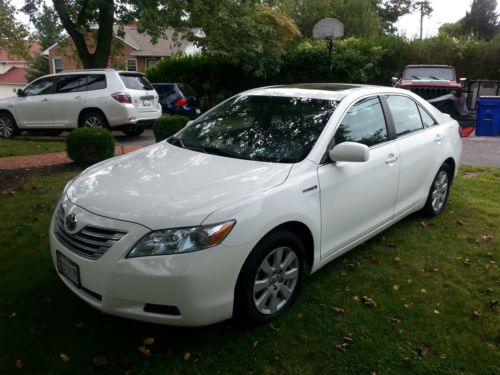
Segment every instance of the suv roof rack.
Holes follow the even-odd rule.
[[[82,69],[68,70],[64,70],[57,73],[55,74],[68,73],[73,73],[77,72],[81,73],[83,72],[102,71],[113,71],[116,69],[110,68],[94,68],[92,69]]]

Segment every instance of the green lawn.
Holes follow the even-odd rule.
[[[66,150],[64,142],[52,141],[54,142],[36,141],[32,141],[4,139],[0,139],[0,157],[12,156],[29,155],[53,152],[58,152]]]
[[[165,374],[371,374],[500,374],[500,329],[499,306],[491,306],[499,297],[500,285],[499,258],[500,240],[500,169],[463,168],[454,186],[447,211],[434,221],[411,216],[367,243],[333,262],[308,279],[297,304],[284,316],[272,324],[244,330],[229,322],[205,328],[185,329],[148,324],[107,316],[86,305],[70,292],[57,277],[50,260],[47,231],[49,219],[63,186],[72,174],[40,177],[16,191],[0,197],[0,210],[3,218],[0,233],[0,373],[57,373],[82,374],[97,370],[102,373]],[[149,357],[139,352],[143,339],[154,338]],[[377,306],[366,306],[362,301],[364,295],[374,300]],[[332,307],[341,308],[344,312],[333,312]]]

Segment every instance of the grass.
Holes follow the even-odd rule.
[[[331,263],[307,280],[298,303],[286,314],[272,324],[249,329],[238,328],[231,321],[204,328],[182,329],[131,321],[101,314],[78,299],[58,279],[50,260],[47,230],[50,216],[65,182],[71,177],[71,173],[40,177],[16,191],[0,198],[0,211],[4,219],[0,229],[0,373],[88,373],[97,370],[104,373],[161,374],[339,374],[500,374],[499,306],[490,306],[491,300],[498,300],[500,287],[499,259],[500,239],[500,169],[478,168],[462,168],[455,184],[445,213],[434,220],[425,220],[415,215],[404,220],[370,241]],[[142,354],[137,350],[144,338],[155,338],[150,357]],[[366,306],[361,300],[364,295],[376,301],[376,306]],[[332,307],[343,308],[345,313],[332,312]]]
[[[66,150],[64,142],[52,141],[28,141],[22,140],[0,139],[0,157],[13,156],[29,155],[64,151]]]

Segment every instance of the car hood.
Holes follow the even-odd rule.
[[[158,229],[200,225],[209,214],[220,208],[279,185],[286,180],[292,164],[267,163],[224,157],[202,153],[180,148],[163,142],[151,146],[101,163],[88,169],[75,179],[67,189],[66,193],[71,202],[97,215],[139,223],[153,229]]]

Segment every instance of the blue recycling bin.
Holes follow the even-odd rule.
[[[500,96],[493,97],[481,97],[477,99],[476,106],[477,111],[476,128],[475,132],[476,136],[500,136]]]

